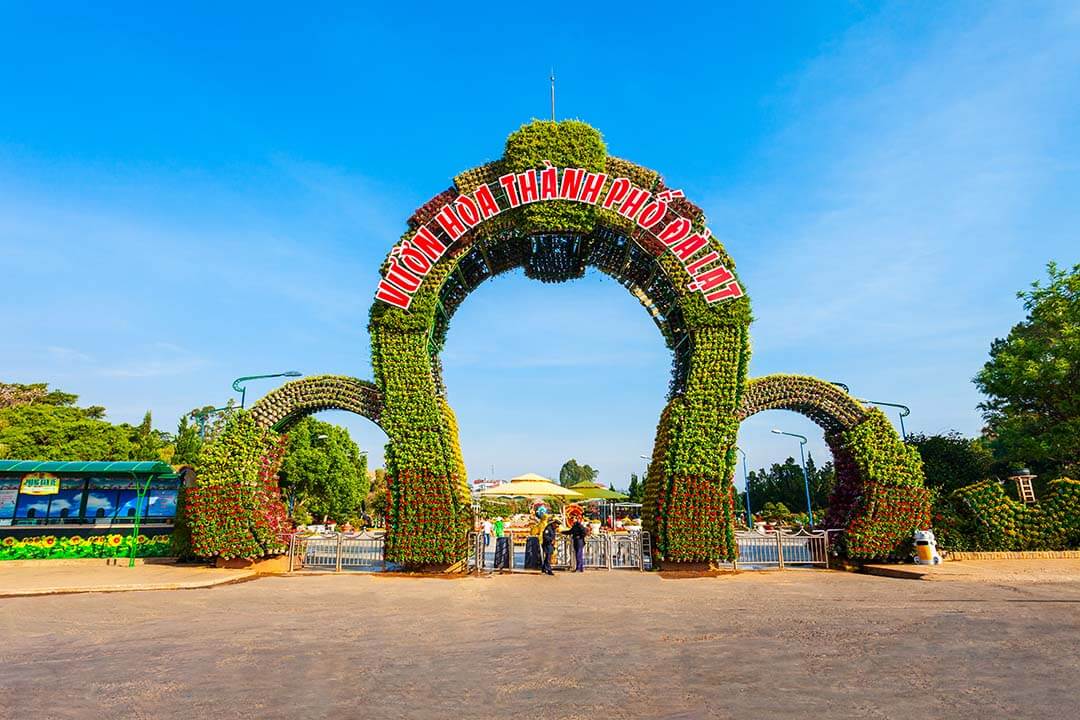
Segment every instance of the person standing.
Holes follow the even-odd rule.
[[[543,562],[542,566],[542,570],[545,574],[553,576],[554,574],[551,567],[551,560],[554,550],[554,543],[558,530],[558,521],[554,515],[546,515],[545,518],[546,523],[541,530]]]
[[[501,517],[497,517],[494,523],[494,534],[496,539],[504,537],[504,519]]]
[[[483,535],[483,544],[485,548],[489,545],[492,534],[493,527],[492,522],[488,519],[484,519],[481,524],[481,528]]]
[[[585,538],[590,532],[585,526],[581,517],[577,517],[569,530],[563,531],[562,534],[571,536],[573,548],[575,555],[575,572],[584,572],[584,558]]]

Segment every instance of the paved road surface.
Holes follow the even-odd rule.
[[[0,705],[6,718],[501,718],[828,718],[1075,718],[1080,697],[1080,583],[1075,579],[1002,585],[984,581],[924,582],[819,571],[746,573],[733,577],[668,580],[653,574],[603,571],[550,578],[534,575],[455,580],[396,578],[365,575],[271,578],[206,590],[74,595],[0,600]]]

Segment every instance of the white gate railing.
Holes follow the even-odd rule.
[[[293,535],[290,540],[289,553],[289,571],[304,570],[321,570],[339,572],[343,570],[377,572],[386,570],[383,537],[370,535],[349,536],[338,534],[309,536]]]
[[[651,545],[649,532],[642,532],[614,535],[606,533],[591,535],[585,538],[584,559],[584,569],[632,569],[642,571],[651,568]],[[494,539],[486,549],[479,538],[470,533],[468,569],[477,572],[504,569],[512,572],[525,570],[522,553],[515,550],[514,537],[507,538],[510,554],[508,568],[494,568],[494,558],[498,540]],[[575,560],[571,538],[560,534],[555,541],[555,554],[552,565],[554,569],[574,569]],[[518,546],[522,545],[519,534]]]
[[[756,567],[775,567],[782,569],[787,565],[814,566],[828,567],[828,531],[810,531],[800,528],[797,532],[779,531],[742,531],[735,533],[738,549],[737,565]]]

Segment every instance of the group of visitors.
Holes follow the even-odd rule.
[[[493,521],[485,518],[481,524],[481,531],[483,535],[483,542],[485,547],[489,546],[492,536],[499,538],[504,537],[505,529],[505,522],[502,517],[498,517]]]
[[[591,534],[591,529],[580,507],[575,505],[568,506],[565,515],[569,529],[560,531],[561,519],[542,504],[538,504],[533,511],[535,521],[530,528],[530,535],[539,539],[541,554],[540,570],[545,574],[553,576],[552,563],[555,541],[559,533],[570,537],[575,558],[574,571],[584,572],[584,552],[587,536]],[[505,537],[506,530],[505,521],[501,516],[493,520],[485,519],[481,522],[481,531],[485,549],[490,545],[492,536],[497,539]]]

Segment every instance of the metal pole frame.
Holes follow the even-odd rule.
[[[246,382],[251,380],[281,377],[301,377],[303,373],[293,370],[281,373],[267,374],[239,377],[233,381],[232,386],[234,391],[241,393],[241,409],[245,408],[246,394]]]
[[[130,473],[136,486],[137,495],[135,513],[131,538],[131,548],[128,568],[134,567],[137,547],[137,541],[140,525],[142,504],[148,492],[149,486],[156,474],[150,474],[147,479],[142,488],[140,490],[137,478],[134,472]]]
[[[804,446],[806,442],[804,439],[800,444],[800,456],[804,478],[804,486],[806,497],[809,521],[812,528],[815,525],[810,494],[808,475],[805,460]]]
[[[213,414],[222,413],[232,410],[232,405],[219,408],[213,408],[202,412],[198,411],[193,411],[191,415],[199,425],[200,431],[200,440],[205,440],[205,430],[207,417]]]
[[[898,414],[899,414],[902,436],[903,439],[906,443],[906,430],[904,422],[904,418],[910,415],[911,411],[909,407],[902,404],[894,403],[860,399],[859,401],[867,404],[880,405],[896,408],[899,410]]]
[[[736,450],[742,455],[743,462],[744,482],[744,489],[747,520],[747,527],[752,529],[753,525],[750,501],[747,466],[747,457],[745,452],[740,448],[736,446]]]
[[[804,447],[808,441],[805,436],[780,430],[774,428],[772,432],[778,434],[785,435],[799,439],[800,443],[800,453],[801,465],[804,477],[804,486],[807,504],[808,516],[811,527],[813,527],[814,523],[809,486],[808,474],[806,469]]]

